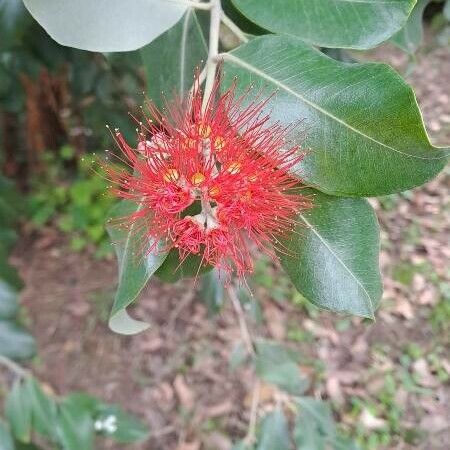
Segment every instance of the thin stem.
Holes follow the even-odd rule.
[[[259,404],[260,396],[261,384],[260,380],[257,379],[254,384],[252,396],[252,401],[250,413],[249,425],[247,433],[244,439],[244,441],[247,445],[251,445],[255,443],[256,439],[256,434],[257,416]]]
[[[13,372],[18,376],[23,378],[29,375],[29,372],[21,366],[12,360],[2,355],[0,355],[0,365],[2,365],[8,369]]]
[[[247,350],[250,355],[254,355],[255,353],[253,342],[251,335],[248,328],[247,323],[245,319],[245,314],[239,299],[233,286],[229,285],[227,288],[227,292],[235,310],[237,316],[240,329],[243,340],[246,346]]]
[[[221,19],[223,24],[237,37],[240,41],[245,43],[249,41],[249,40],[243,31],[222,11],[222,15]]]
[[[218,61],[219,43],[219,38],[220,26],[222,14],[221,1],[219,0],[211,0],[211,9],[209,43],[208,59],[206,65],[206,79],[202,107],[202,111],[205,111],[214,86]]]
[[[167,0],[170,1],[170,2],[194,8],[196,9],[207,10],[211,9],[211,4],[210,2],[204,3],[198,2],[200,1],[190,0]]]

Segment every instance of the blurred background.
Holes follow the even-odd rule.
[[[17,7],[0,9],[0,268],[3,277],[19,294],[21,309],[13,318],[16,333],[27,333],[35,338],[37,352],[30,364],[34,373],[49,389],[61,395],[79,389],[120,405],[148,423],[153,432],[149,441],[128,448],[193,450],[204,449],[228,450],[234,437],[244,435],[247,425],[246,411],[250,408],[251,378],[238,363],[235,347],[240,335],[232,309],[217,297],[215,303],[203,301],[199,287],[188,279],[169,286],[156,280],[145,290],[133,314],[153,323],[151,330],[133,338],[114,335],[106,326],[117,280],[115,259],[103,225],[114,201],[106,190],[106,182],[92,170],[92,162],[104,157],[104,150],[114,148],[106,123],[133,138],[135,125],[127,113],[137,111],[147,85],[139,53],[96,54],[63,47],[54,42],[17,1]],[[325,313],[307,303],[272,262],[260,258],[252,281],[255,296],[245,304],[258,334],[286,342],[301,355],[301,367],[313,380],[310,392],[330,400],[336,417],[345,433],[356,438],[364,449],[448,449],[450,440],[450,175],[448,170],[421,189],[370,200],[377,212],[382,232],[381,262],[386,292],[374,326],[363,323],[360,319]],[[424,38],[414,58],[390,43],[369,52],[352,52],[352,58],[387,62],[406,76],[416,92],[433,144],[450,143],[450,26],[439,2],[430,2],[425,12]],[[260,394],[263,407],[276,401],[276,391],[264,385]],[[3,326],[0,318],[0,348],[11,344],[11,329]],[[0,370],[0,400],[8,390],[9,374]],[[35,353],[32,341],[22,357]],[[125,448],[108,442],[102,448]]]

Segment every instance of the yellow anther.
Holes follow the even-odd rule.
[[[204,174],[200,172],[197,172],[193,174],[191,178],[191,181],[194,186],[197,186],[201,184],[205,181],[205,176]]]
[[[209,125],[202,123],[201,123],[198,128],[198,132],[201,137],[205,139],[209,137],[211,133],[211,128]]]
[[[218,186],[212,186],[214,187],[210,188],[208,192],[210,197],[216,197],[220,192],[220,190]]]
[[[174,168],[170,168],[166,170],[163,177],[164,181],[169,182],[174,182],[178,180],[179,178],[179,172]]]
[[[241,168],[241,163],[239,162],[233,162],[228,166],[227,170],[230,174],[234,175],[239,173]]]
[[[217,136],[214,141],[214,148],[216,151],[220,151],[221,150],[225,147],[226,143],[225,139],[221,136]]]
[[[256,175],[252,175],[248,177],[248,181],[253,182],[257,180],[257,176]]]
[[[184,141],[184,145],[186,148],[186,146],[191,149],[195,149],[197,146],[197,140],[193,138],[186,138]]]

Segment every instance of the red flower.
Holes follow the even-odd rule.
[[[267,100],[253,103],[247,107],[243,107],[245,96],[236,98],[234,86],[222,95],[218,94],[218,79],[206,106],[202,109],[202,94],[198,86],[192,96],[184,100],[180,99],[170,106],[168,116],[164,115],[151,104],[148,105],[152,119],[148,119],[142,124],[136,149],[129,146],[120,133],[116,131],[116,137],[131,171],[121,171],[110,164],[108,173],[115,186],[114,191],[117,196],[137,202],[142,208],[124,219],[130,229],[138,229],[149,241],[164,242],[163,251],[178,247],[182,261],[189,254],[199,254],[203,264],[210,264],[228,272],[234,271],[241,276],[253,269],[251,248],[257,247],[272,256],[274,247],[282,251],[278,238],[295,227],[297,212],[310,206],[309,198],[288,191],[299,184],[288,172],[301,161],[303,154],[297,146],[288,146],[286,139],[287,129],[277,124],[268,125],[269,117],[261,112]]]

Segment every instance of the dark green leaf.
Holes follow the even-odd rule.
[[[0,0],[0,50],[4,50],[19,44],[21,39],[31,20],[31,18],[21,1],[13,0]]]
[[[258,440],[257,450],[288,450],[291,448],[289,434],[288,424],[285,416],[281,409],[276,409],[275,411],[265,416],[262,422]]]
[[[425,8],[431,0],[418,0],[406,23],[401,30],[396,33],[391,39],[392,42],[397,45],[403,50],[408,53],[414,53],[421,43],[423,36],[423,15]]]
[[[366,200],[354,198],[339,198],[316,192],[312,196],[314,207],[310,210],[298,216],[299,224],[296,230],[284,243],[286,250],[279,254],[282,265],[299,292],[318,307],[334,311],[349,313],[373,319],[382,294],[382,287],[378,261],[379,243],[379,230],[377,220],[374,212]],[[311,194],[313,190],[301,190],[304,195]]]
[[[68,0],[60,0],[56,2],[44,0],[24,0],[25,5],[34,17],[54,40],[63,45],[92,51],[107,52],[135,50],[147,44],[171,27],[181,18],[187,7],[179,2],[168,2],[164,0],[134,0],[130,2],[124,2],[120,0],[79,0],[75,2]]]
[[[210,314],[217,314],[221,309],[223,305],[224,301],[224,287],[223,282],[217,269],[213,269],[202,277],[202,281],[201,285],[200,294],[203,301],[206,305]]]
[[[334,47],[364,49],[371,48],[386,40],[402,27],[413,7],[415,0],[400,0],[387,2],[374,0],[314,0],[313,4],[310,0],[233,0],[234,4],[238,7],[243,14],[260,26],[274,33],[294,35],[312,44],[324,47]]]
[[[190,278],[197,277],[213,269],[212,266],[206,265],[202,265],[202,257],[194,254],[189,254],[181,263],[178,249],[172,249],[163,263],[154,274],[164,281],[172,283],[184,278]]]
[[[256,354],[254,358],[255,370],[257,375],[266,382],[275,384],[280,388],[294,395],[299,395],[305,392],[309,384],[308,380],[300,375],[299,367],[297,361],[288,350],[278,343],[264,340],[261,340],[256,343]]]
[[[175,26],[160,36],[150,44],[140,50],[147,76],[147,94],[159,108],[164,106],[161,96],[162,92],[169,97],[174,93],[182,96],[191,88],[196,68],[200,68],[206,59],[208,50],[207,42],[199,22],[198,13],[189,8],[180,22]]]
[[[278,91],[265,108],[271,115],[271,120],[287,125],[299,120],[304,120],[304,124],[292,137],[293,141],[310,150],[304,160],[296,169],[297,175],[321,190],[335,195],[364,196],[381,195],[403,190],[422,184],[435,176],[446,164],[446,151],[432,146],[425,131],[413,91],[389,66],[382,64],[346,64],[329,58],[293,37],[283,36],[262,36],[255,39],[224,56],[225,60],[224,88],[231,85],[236,75],[238,79],[238,90],[241,94],[250,83],[269,92]]]
[[[115,248],[118,260],[119,274],[119,282],[110,319],[110,326],[114,331],[124,334],[134,334],[146,329],[148,325],[142,322],[133,319],[126,313],[126,307],[134,301],[151,277],[166,259],[167,253],[146,252],[142,247],[143,239],[148,239],[135,229],[136,227],[125,228],[114,223],[114,219],[120,218],[128,215],[142,207],[128,201],[121,201],[114,209],[111,214],[113,221],[108,224],[108,232]],[[149,241],[148,246],[152,246]]]
[[[16,450],[11,434],[6,424],[2,421],[0,421],[0,450]]]
[[[36,349],[34,338],[23,328],[14,322],[4,320],[0,320],[0,354],[13,359],[28,359],[35,355]]]
[[[22,442],[30,442],[32,424],[31,420],[32,416],[32,408],[30,399],[24,386],[20,381],[17,381],[10,392],[6,399],[5,406],[5,414],[9,422],[11,429],[11,431],[15,439]]]

